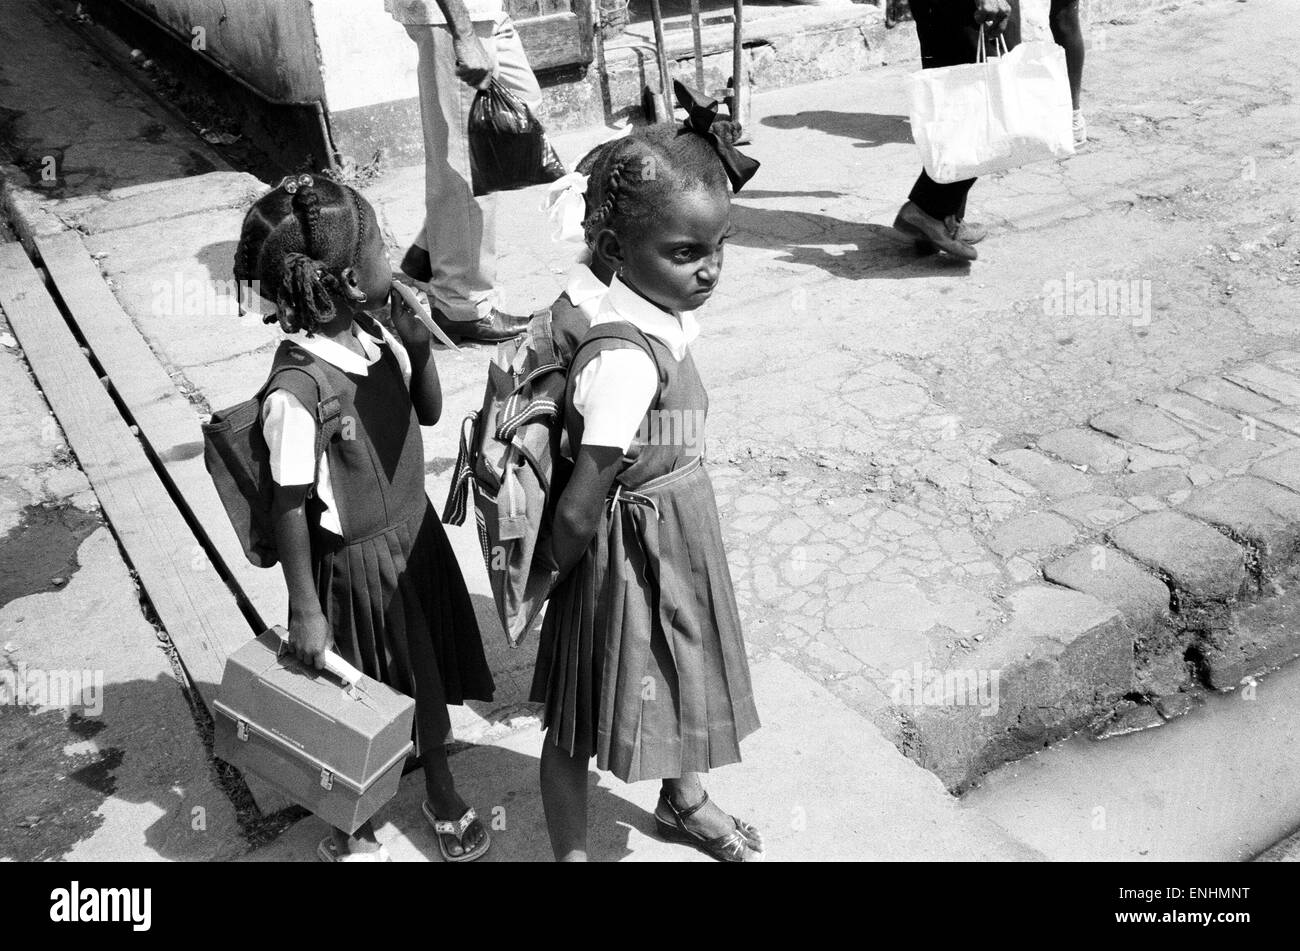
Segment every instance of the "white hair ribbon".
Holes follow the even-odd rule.
[[[552,240],[586,244],[582,224],[586,216],[585,195],[589,176],[572,171],[550,184],[543,208],[547,213],[552,226]]]

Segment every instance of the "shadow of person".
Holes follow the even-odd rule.
[[[541,736],[535,728],[517,732],[498,745],[473,746],[452,754],[449,761],[458,793],[475,811],[492,836],[492,848],[482,861],[507,862],[553,862],[540,791],[538,774]],[[628,788],[594,771],[589,774],[589,852],[592,861],[618,861],[646,848],[658,850],[669,848],[653,840],[654,823],[652,814],[627,796]],[[415,770],[402,778],[397,794],[372,817],[378,837],[396,862],[443,861],[436,837],[421,808],[426,796],[423,770]],[[310,815],[271,843],[244,856],[241,861],[317,861],[317,844],[330,832],[327,823]],[[683,849],[684,858],[693,857]]]
[[[835,277],[849,279],[904,279],[969,272],[969,263],[944,254],[920,252],[912,238],[884,225],[849,221],[814,212],[755,208],[742,203],[743,196],[732,205],[732,219],[735,231],[730,243],[779,252],[778,262],[818,268]]]
[[[161,674],[153,679],[103,684],[102,692],[81,694],[88,702],[69,708],[0,704],[0,856],[20,861],[56,860],[70,855],[80,858],[140,858],[140,829],[146,850],[169,860],[207,860],[233,858],[249,847],[229,801],[216,783],[213,764],[201,739],[193,736],[194,721],[175,680]]]
[[[234,256],[238,246],[238,241],[225,240],[211,243],[200,249],[196,255],[196,260],[207,269],[209,281],[226,283],[233,281]]]
[[[767,116],[760,121],[762,125],[782,130],[811,129],[831,135],[858,140],[854,144],[856,148],[871,148],[887,144],[913,142],[908,118],[902,115],[821,110],[809,110],[791,114]]]

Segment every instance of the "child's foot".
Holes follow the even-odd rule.
[[[659,833],[666,839],[685,842],[696,846],[717,860],[727,862],[763,861],[764,844],[762,836],[753,826],[725,813],[703,792],[702,798],[694,804],[685,806],[672,802],[665,790],[661,795],[654,813]]]
[[[447,760],[445,747],[437,747],[421,755],[425,771],[426,800],[422,804],[422,812],[433,828],[444,860],[454,862],[475,860],[485,855],[492,843],[487,829],[457,791]]]
[[[491,840],[487,830],[472,808],[464,808],[452,819],[443,819],[427,799],[421,806],[424,816],[433,828],[444,860],[455,862],[478,860],[490,849]]]
[[[374,835],[373,831],[368,824],[351,837],[336,828],[318,844],[317,857],[326,862],[391,862],[390,857],[385,847],[378,842]]]

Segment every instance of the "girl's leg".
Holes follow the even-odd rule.
[[[1056,43],[1064,48],[1066,58],[1073,110],[1080,110],[1081,83],[1085,54],[1083,33],[1079,16],[1079,0],[1052,0],[1049,17],[1051,32]]]
[[[540,768],[540,785],[550,841],[557,861],[587,861],[588,817],[588,787],[589,757],[571,755],[547,737],[543,741]]]
[[[424,770],[427,797],[436,817],[441,820],[454,821],[462,818],[468,806],[458,793],[450,770],[445,746],[437,746],[423,752],[420,757]],[[444,837],[448,842],[448,851],[454,856],[474,849],[482,842],[486,834],[481,817],[478,822],[469,826],[460,844],[455,843],[450,835]]]

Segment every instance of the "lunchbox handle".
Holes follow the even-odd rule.
[[[362,672],[334,652],[324,652],[323,657],[325,670],[342,682],[344,686],[350,689],[356,686],[363,676]],[[287,647],[289,635],[286,629],[280,625],[275,625],[272,629],[280,639],[283,645]]]

